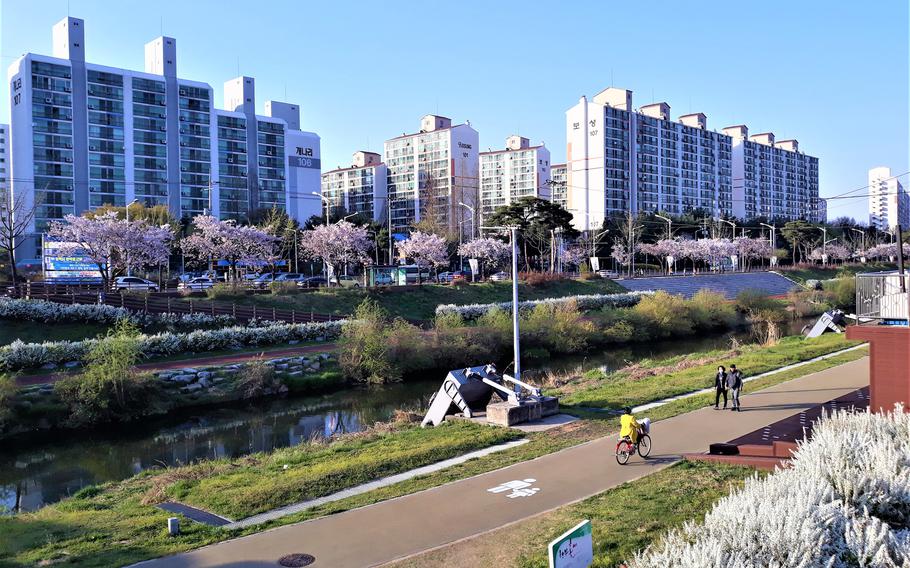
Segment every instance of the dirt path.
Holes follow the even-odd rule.
[[[134,368],[141,371],[159,371],[192,367],[198,367],[224,365],[248,361],[262,356],[266,358],[274,358],[294,356],[310,353],[320,353],[328,351],[334,351],[337,347],[336,343],[329,343],[257,352],[249,352],[234,354],[228,354],[206,357],[197,357],[172,361],[141,363]],[[17,378],[17,385],[24,386],[42,384],[51,384],[65,377],[65,374],[55,373],[32,375]]]

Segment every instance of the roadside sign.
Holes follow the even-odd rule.
[[[548,548],[550,568],[588,568],[593,562],[593,545],[591,524],[589,520],[585,520],[561,535],[550,543]]]
[[[470,268],[472,275],[476,275],[479,271],[479,263],[478,259],[474,258],[470,258],[469,260],[468,258]]]
[[[50,239],[44,239],[42,245],[42,264],[45,280],[58,283],[91,283],[101,282],[101,273],[96,263],[75,243],[55,241]]]
[[[599,258],[595,256],[593,256],[589,258],[591,269],[592,271],[596,272],[601,269],[600,268],[599,262]]]

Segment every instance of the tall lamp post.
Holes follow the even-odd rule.
[[[655,213],[654,216],[665,221],[668,223],[668,239],[672,239],[672,219],[669,218]]]
[[[865,231],[859,229],[853,228],[851,228],[851,231],[859,233],[861,236],[861,245],[863,253],[865,253],[866,248],[865,243]]]
[[[730,224],[733,228],[733,237],[735,240],[736,236],[736,223],[722,218],[718,218],[718,220],[724,223]]]
[[[319,197],[325,205],[325,224],[328,225],[329,223],[329,210],[330,200],[321,193],[319,192],[310,192],[314,195]]]
[[[139,199],[134,199],[125,206],[125,219],[128,226],[130,221],[129,207],[134,204],[139,203]],[[129,259],[129,247],[127,247],[126,256],[127,272],[127,276],[132,276],[131,265]]]

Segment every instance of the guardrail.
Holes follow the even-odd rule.
[[[910,312],[910,274],[894,272],[877,272],[856,274],[856,305],[857,315],[861,323],[885,323],[901,325],[907,325]]]
[[[247,322],[254,319],[260,319],[290,323],[324,322],[345,319],[344,317],[331,314],[322,314],[309,311],[292,310],[216,301],[185,299],[166,292],[107,292],[103,294],[100,286],[55,285],[49,284],[33,285],[7,289],[10,296],[23,298],[38,299],[67,304],[93,304],[102,303],[127,309],[132,311],[150,314],[186,314],[201,313],[214,316],[221,315],[231,316],[239,322]]]

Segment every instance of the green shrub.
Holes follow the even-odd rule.
[[[584,319],[574,302],[569,302],[564,304],[538,304],[531,312],[524,324],[524,331],[532,337],[533,344],[545,348],[553,353],[576,353],[584,351],[587,347],[589,340],[596,333],[592,322]]]
[[[458,312],[443,312],[436,315],[434,321],[434,326],[436,330],[453,329],[463,327],[465,323],[463,318]]]
[[[14,411],[13,407],[18,389],[14,377],[6,374],[0,374],[0,431],[1,433],[12,420],[14,416]]]
[[[368,299],[361,303],[356,310],[353,319],[345,325],[339,342],[340,348],[339,362],[345,376],[357,382],[384,382],[400,380],[402,373],[401,368],[391,360],[389,342],[396,328],[390,321],[389,314],[375,302]]]
[[[240,283],[230,282],[232,283],[216,283],[210,288],[206,289],[206,296],[212,300],[233,300],[241,298],[245,296],[247,291]]]
[[[696,330],[707,330],[726,329],[732,327],[736,322],[738,318],[735,307],[727,301],[723,294],[704,289],[697,291],[692,298],[686,301],[686,315]]]
[[[276,376],[275,369],[260,357],[251,361],[244,366],[242,375],[237,385],[237,389],[243,399],[257,398],[269,393],[273,392],[280,387],[281,383]]]
[[[632,312],[641,317],[651,338],[665,338],[692,334],[693,324],[686,316],[686,301],[683,297],[669,294],[665,291],[659,291],[652,295],[643,296],[638,304],[632,308]]]
[[[487,312],[476,320],[477,327],[484,327],[489,328],[498,332],[511,335],[512,329],[512,314],[508,311],[497,307]]]
[[[829,293],[813,290],[795,290],[788,293],[787,298],[787,303],[791,308],[793,316],[797,318],[806,317],[817,316],[826,311],[831,307],[827,300],[831,297]]]
[[[68,414],[66,421],[71,426],[89,425],[102,422],[126,420],[153,410],[158,391],[157,383],[153,377],[137,374],[133,368],[140,356],[137,326],[125,320],[121,320],[94,345],[85,358],[87,365],[80,375],[55,382],[55,391],[66,407]]]
[[[831,282],[826,283],[824,287],[825,291],[829,292],[833,305],[839,309],[852,311],[855,307],[856,293],[856,282],[854,277],[840,277]]]
[[[778,308],[783,308],[782,302],[771,298],[764,291],[753,289],[748,289],[740,292],[737,296],[735,302],[736,309],[744,313],[748,313],[751,311]]]
[[[298,289],[296,282],[290,281],[277,281],[269,283],[269,290],[274,295],[284,295],[296,292]]]

